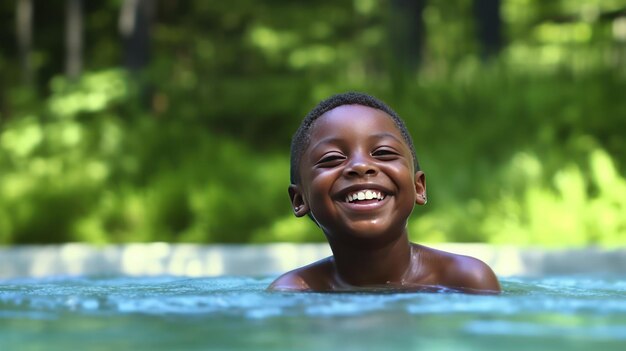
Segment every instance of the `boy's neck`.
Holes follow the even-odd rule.
[[[413,269],[412,264],[414,253],[406,233],[392,241],[380,247],[357,247],[336,242],[329,242],[333,253],[335,283],[341,288],[348,288],[352,286],[376,286],[389,284],[402,285],[407,277]]]

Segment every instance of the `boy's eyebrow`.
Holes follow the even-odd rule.
[[[386,132],[380,132],[382,133],[378,133],[374,134],[371,136],[372,138],[381,139],[388,137],[392,138],[399,142],[403,142],[403,139],[398,138],[397,136],[392,133]]]
[[[326,144],[337,144],[343,140],[341,138],[333,137],[327,137],[319,141],[314,145],[311,146],[310,149],[309,153],[314,151],[317,148]]]

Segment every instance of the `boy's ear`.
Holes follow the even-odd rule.
[[[424,205],[427,203],[426,186],[425,176],[424,172],[420,171],[417,171],[415,175],[415,184],[416,200],[416,204],[420,205]]]
[[[300,190],[297,185],[291,184],[288,189],[289,194],[292,205],[293,210],[296,217],[302,217],[309,213],[309,208]]]

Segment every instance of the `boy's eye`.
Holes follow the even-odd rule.
[[[338,154],[327,154],[329,155],[324,155],[317,163],[317,165],[331,165],[340,162],[346,158],[342,155]]]
[[[372,156],[377,157],[391,157],[396,156],[399,154],[397,152],[391,149],[387,148],[379,148],[372,152]]]

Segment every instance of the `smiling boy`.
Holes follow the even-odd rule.
[[[474,258],[445,252],[412,243],[408,240],[407,221],[415,205],[423,205],[427,203],[425,176],[418,164],[411,137],[401,119],[384,103],[368,95],[359,93],[346,93],[333,96],[321,102],[305,118],[292,140],[291,155],[291,182],[289,194],[295,215],[299,217],[309,215],[325,234],[332,251],[333,256],[283,274],[269,286],[269,290],[310,291],[345,291],[379,289],[411,291],[438,291],[444,289],[473,293],[496,293],[501,290],[498,281],[492,270],[483,262]]]

